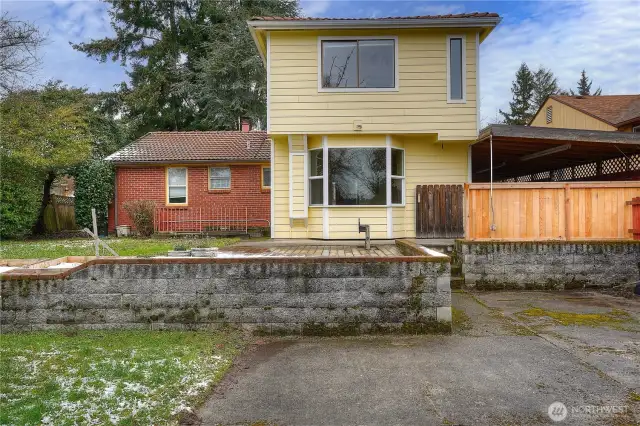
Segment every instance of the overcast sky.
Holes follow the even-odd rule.
[[[532,69],[541,65],[551,69],[558,77],[562,88],[574,88],[583,67],[594,82],[594,87],[602,87],[604,94],[623,94],[640,93],[640,0],[554,1],[455,1],[451,2],[417,1],[304,0],[300,3],[306,16],[347,17],[369,17],[404,16],[469,12],[498,12],[504,20],[481,46],[481,115],[484,123],[495,120],[498,109],[505,109],[511,97],[510,88],[516,70],[524,60]],[[71,48],[68,43],[97,39],[112,34],[107,4],[94,0],[20,1],[1,0],[0,8],[21,19],[34,22],[48,33],[48,43],[42,50],[43,64],[34,83],[57,79],[74,86],[84,86],[93,91],[112,90],[114,86],[127,78],[123,68],[117,63],[102,64]]]

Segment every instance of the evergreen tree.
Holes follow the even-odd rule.
[[[577,90],[578,90],[577,94],[581,96],[599,96],[602,92],[601,88],[599,88],[591,95],[592,80],[588,78],[584,69],[582,69],[581,76],[577,83]],[[569,93],[573,96],[577,96],[571,89]]]
[[[262,84],[265,79],[258,69],[263,64],[251,60],[256,54],[256,49],[245,42],[251,37],[246,24],[247,18],[253,15],[294,16],[299,12],[295,0],[177,0],[167,1],[145,0],[104,0],[111,4],[110,14],[115,36],[72,45],[78,50],[103,62],[109,59],[120,60],[123,66],[129,66],[130,84],[122,83],[119,90],[127,120],[133,128],[133,137],[152,130],[222,129],[232,127],[227,120],[211,120],[221,105],[239,104],[234,107],[234,123],[240,116],[255,115],[252,109],[258,110],[264,103],[264,97],[258,96],[238,101],[235,90],[222,90],[215,95],[221,99],[212,106],[203,97],[210,94],[205,79],[200,73],[207,71],[217,75],[220,68],[224,69],[225,84],[234,87],[248,84],[243,79],[248,76]],[[218,56],[212,61],[216,64],[213,69],[205,65],[211,55]],[[221,82],[211,82],[219,88]],[[230,46],[243,50],[235,51]]]
[[[534,74],[530,70],[524,61],[516,73],[516,78],[513,82],[511,91],[513,95],[513,100],[509,102],[510,112],[499,111],[503,118],[505,124],[514,125],[524,125],[528,123],[532,117],[533,113],[535,82]]]
[[[548,96],[561,93],[557,80],[552,71],[541,66],[534,74],[534,84],[533,109],[534,113],[539,109],[548,97]]]

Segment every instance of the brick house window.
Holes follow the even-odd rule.
[[[167,169],[167,204],[187,204],[187,168],[183,167],[173,167]]]
[[[262,187],[265,188],[270,188],[271,186],[271,168],[269,167],[262,167]]]
[[[231,175],[229,167],[209,167],[209,190],[224,189],[231,189]]]

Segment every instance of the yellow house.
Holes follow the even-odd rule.
[[[530,126],[605,131],[640,132],[640,94],[633,95],[617,95],[583,96],[553,95],[549,96],[531,120]]]
[[[272,141],[271,238],[355,239],[363,237],[358,232],[357,222],[370,225],[372,239],[416,237],[416,185],[461,184],[470,181],[469,146],[477,137],[479,128],[479,46],[501,20],[496,13],[473,13],[456,15],[375,19],[255,18],[247,23],[267,69],[267,132]]]

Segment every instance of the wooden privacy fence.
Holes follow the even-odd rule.
[[[49,232],[56,232],[66,230],[73,230],[77,229],[75,218],[75,199],[71,197],[60,196],[52,194],[50,197],[50,203],[45,207],[44,215],[45,229]]]
[[[628,202],[640,195],[640,182],[577,182],[575,183],[503,183],[493,184],[493,203],[490,202],[490,183],[473,183],[465,185],[466,214],[465,219],[466,239],[481,239],[536,240],[605,239],[632,240],[632,205]]]
[[[464,208],[463,199],[463,185],[417,185],[416,190],[416,238],[459,238],[464,236],[463,223],[463,212]]]

